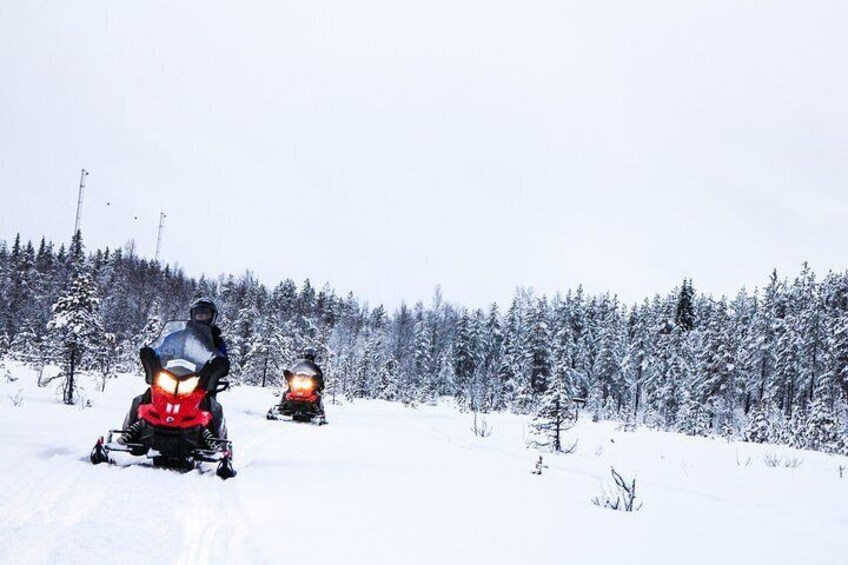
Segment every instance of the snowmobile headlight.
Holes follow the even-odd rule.
[[[195,376],[179,382],[179,385],[177,394],[181,396],[185,396],[189,395],[194,392],[198,385],[200,380],[198,376]]]
[[[162,371],[157,374],[155,383],[157,387],[171,394],[176,394],[177,388],[179,382],[171,375],[168,372]]]
[[[300,377],[295,377],[292,381],[292,389],[300,391],[306,391],[310,390],[314,388],[314,384],[311,378],[303,376],[298,376]]]

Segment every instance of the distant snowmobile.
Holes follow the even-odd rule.
[[[270,420],[276,420],[285,417],[290,417],[293,421],[302,422],[313,422],[319,425],[327,424],[321,397],[321,393],[318,389],[318,374],[313,363],[306,361],[301,361],[288,370],[284,371],[288,389],[283,393],[280,404],[272,406],[265,417]]]
[[[124,452],[152,459],[154,466],[185,470],[195,468],[203,462],[218,463],[216,474],[225,480],[236,475],[232,465],[232,442],[215,437],[208,428],[213,419],[212,413],[205,409],[207,396],[212,396],[229,388],[229,383],[222,379],[229,371],[229,363],[215,347],[210,327],[196,322],[174,321],[166,324],[156,342],[142,351],[142,360],[145,370],[147,382],[151,383],[151,402],[138,405],[138,420],[127,429],[109,431],[106,439],[101,436],[91,452],[90,459],[93,464],[115,463],[108,455],[112,452]],[[112,442],[115,434],[119,436],[117,441]]]

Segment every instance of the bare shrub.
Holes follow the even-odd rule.
[[[478,413],[474,411],[473,416],[473,423],[471,430],[475,436],[484,438],[490,436],[493,431],[493,427],[488,425],[486,418],[483,416],[478,417]]]
[[[23,389],[19,389],[17,393],[13,396],[8,394],[8,397],[11,401],[14,407],[20,407],[23,401]]]
[[[631,512],[638,511],[642,506],[642,502],[636,502],[636,481],[635,477],[629,482],[622,477],[614,468],[610,468],[613,479],[613,485],[608,488],[602,486],[602,491],[600,495],[593,498],[592,503],[600,507],[618,511]]]
[[[576,452],[577,447],[579,440],[579,439],[573,442],[570,446],[566,447],[564,447],[561,451],[561,453],[568,454],[572,454]]]
[[[773,452],[769,452],[763,456],[763,460],[766,466],[770,467],[774,467],[797,468],[803,463],[803,459],[796,456],[788,457],[783,457]]]
[[[745,460],[743,465],[740,459],[738,449],[736,452],[736,462],[737,466],[750,466],[751,462],[751,458],[750,456]]]
[[[792,457],[788,457],[784,459],[784,467],[789,468],[797,468],[803,463],[803,459],[798,457],[794,456]]]
[[[548,465],[543,464],[543,458],[540,454],[537,461],[536,460],[534,471],[532,471],[532,474],[537,475],[542,475],[543,469],[548,468]]]

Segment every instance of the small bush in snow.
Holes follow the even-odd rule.
[[[621,425],[617,426],[616,430],[626,432],[634,432],[637,428],[637,424],[631,417]]]
[[[535,464],[535,468],[532,474],[538,475],[542,475],[542,473],[543,469],[548,467],[547,465],[543,464],[543,457],[540,455],[537,460]]]
[[[13,396],[10,395],[8,396],[12,403],[14,407],[18,407],[22,404],[23,400],[23,389],[19,389],[17,393]]]
[[[614,483],[611,488],[603,487],[600,495],[592,499],[594,505],[618,511],[630,512],[637,511],[642,508],[642,502],[636,502],[637,495],[636,492],[636,478],[629,482],[622,477],[614,468],[610,468]]]
[[[843,478],[843,474],[846,469],[846,467],[842,465],[841,464],[838,468],[839,476],[841,480]]]
[[[766,466],[771,467],[779,467],[782,460],[780,456],[779,456],[774,453],[766,453],[763,457],[764,462]]]
[[[478,412],[473,412],[473,424],[471,430],[475,436],[480,437],[487,437],[491,435],[494,427],[489,426],[484,416],[478,416]]]
[[[789,457],[782,457],[772,452],[771,452],[764,455],[763,460],[767,467],[777,467],[796,468],[802,464],[804,460],[795,456]]]
[[[737,466],[743,466],[743,464],[740,459],[739,454],[737,449],[736,454],[736,462]],[[744,463],[744,466],[750,466],[751,462],[751,457],[749,456]]]
[[[803,459],[796,457],[787,457],[784,461],[783,465],[787,468],[796,468],[803,463]]]

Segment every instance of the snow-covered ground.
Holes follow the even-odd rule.
[[[568,434],[569,441],[580,440],[575,454],[543,457],[548,466],[540,477],[531,473],[539,453],[526,447],[529,432],[526,417],[498,414],[487,418],[494,434],[480,439],[470,432],[471,416],[447,406],[410,408],[374,400],[327,406],[330,426],[319,427],[264,419],[265,410],[276,400],[271,390],[243,386],[223,394],[239,476],[223,482],[212,471],[180,474],[131,464],[132,458],[121,458],[117,466],[91,466],[87,456],[98,434],[120,423],[132,397],[145,389],[141,378],[127,375],[109,382],[105,393],[95,392],[93,382],[85,384],[91,408],[68,407],[56,402],[55,387],[36,388],[34,371],[6,361],[14,382],[0,376],[0,563],[400,563],[519,564],[523,563],[660,564],[848,564],[848,469],[840,480],[839,466],[848,467],[848,458],[788,449],[646,431],[622,432],[615,424],[582,422]],[[610,480],[611,465],[627,477],[635,476],[643,510],[629,514],[595,507],[591,501]],[[764,460],[767,455],[803,460],[798,467],[769,467]],[[11,398],[21,391],[22,403],[16,408]]]

